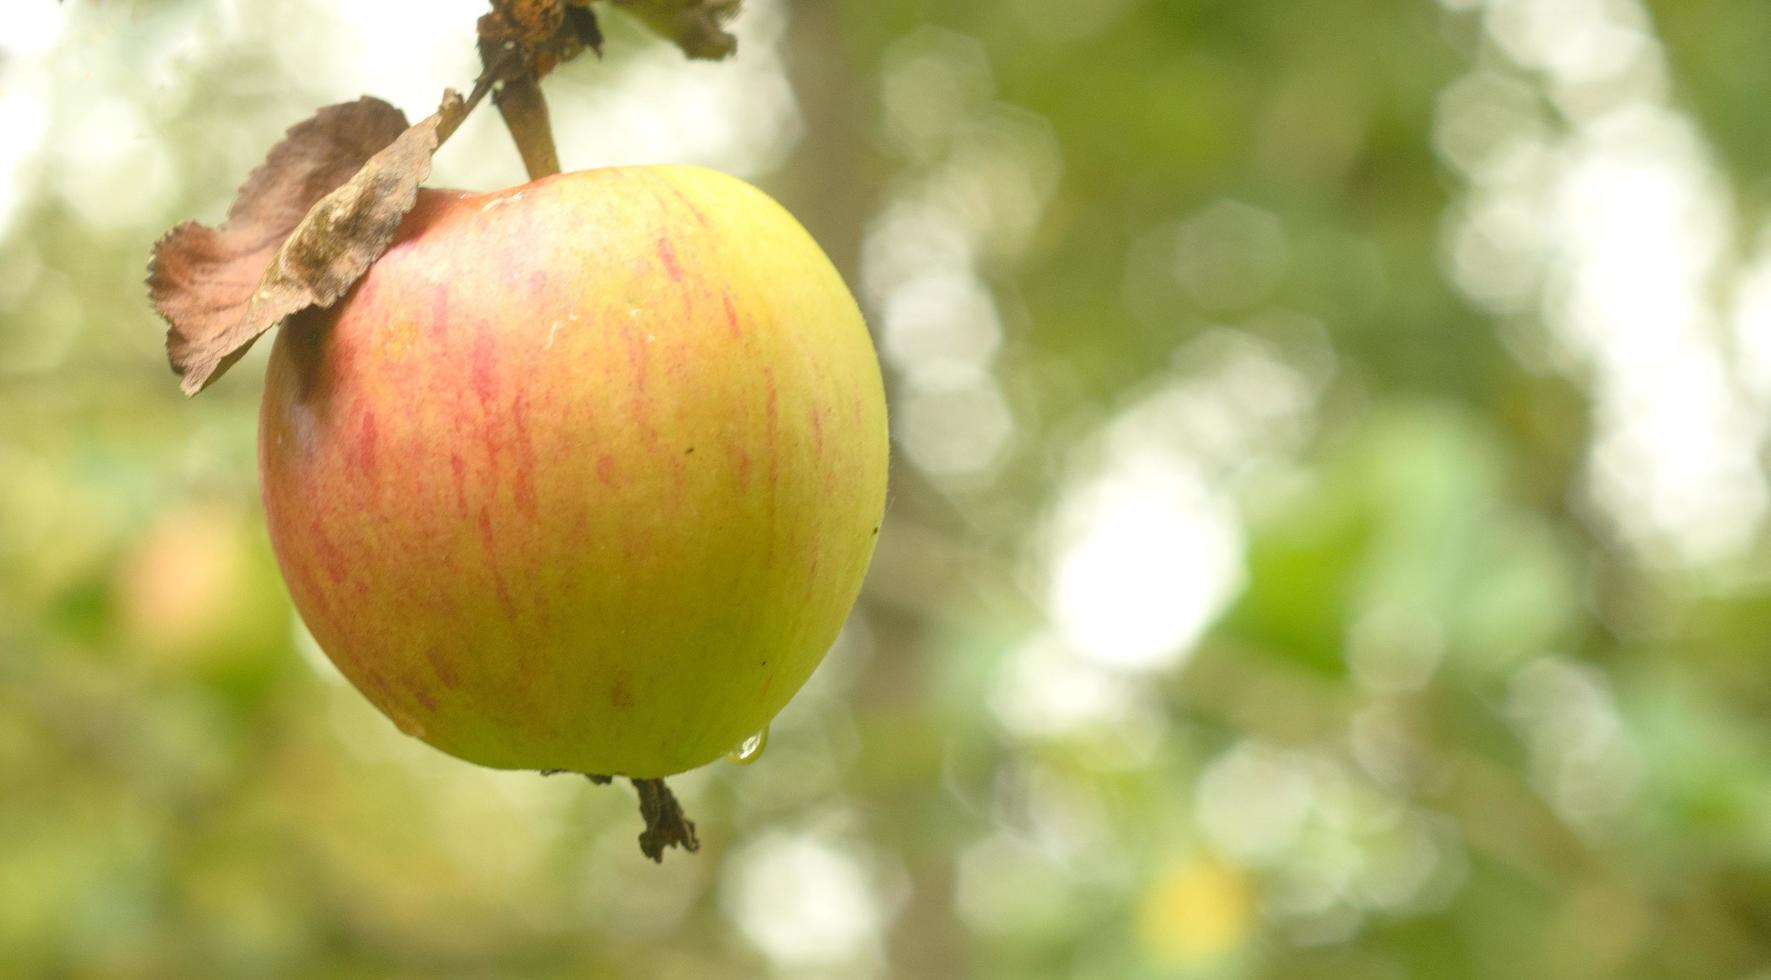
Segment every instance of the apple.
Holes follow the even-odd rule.
[[[339,671],[402,730],[452,755],[487,766],[657,778],[712,762],[764,728],[818,666],[856,600],[884,511],[888,451],[885,404],[878,359],[851,292],[810,235],[775,201],[741,180],[695,166],[650,166],[570,172],[487,195],[426,189],[386,254],[334,308],[297,317],[280,331],[270,358],[260,420],[261,493],[277,558],[301,618]]]

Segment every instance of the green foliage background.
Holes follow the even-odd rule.
[[[254,433],[260,351],[198,400],[179,397],[140,285],[148,245],[178,219],[214,220],[275,135],[317,106],[373,91],[425,112],[442,86],[470,80],[473,3],[377,2],[379,30],[348,31],[367,11],[328,0],[69,0],[0,43],[0,215],[0,976],[241,976],[1732,978],[1771,977],[1771,751],[1765,447],[1771,382],[1771,304],[1753,301],[1765,262],[1767,11],[1760,2],[1119,0],[755,0],[736,63],[691,67],[611,12],[607,60],[576,62],[547,83],[568,168],[665,152],[724,165],[755,178],[801,216],[852,280],[878,331],[895,412],[894,494],[873,574],[851,628],[751,767],[720,766],[673,781],[702,832],[703,853],[645,864],[627,791],[467,767],[403,738],[327,669],[287,604],[256,506]],[[439,179],[483,186],[521,180],[515,155],[485,111],[442,154]]]

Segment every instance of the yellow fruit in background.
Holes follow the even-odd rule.
[[[1165,964],[1197,964],[1212,961],[1236,951],[1253,934],[1257,926],[1253,883],[1246,872],[1211,859],[1169,870],[1152,883],[1141,904],[1138,924],[1141,941],[1152,958]]]

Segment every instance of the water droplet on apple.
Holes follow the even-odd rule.
[[[769,729],[766,724],[760,731],[744,739],[737,747],[727,754],[727,759],[731,762],[738,765],[748,765],[756,761],[762,754],[767,745]]]

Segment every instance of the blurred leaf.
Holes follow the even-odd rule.
[[[741,0],[613,0],[616,6],[632,14],[659,35],[677,44],[690,58],[714,60],[724,59],[736,52],[737,40],[723,25],[739,12]]]

